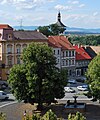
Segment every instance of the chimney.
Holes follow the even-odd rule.
[[[83,47],[83,45],[80,46]]]
[[[72,45],[75,46],[75,44]]]
[[[78,44],[78,48],[80,48],[80,44]]]

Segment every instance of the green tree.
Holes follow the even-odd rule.
[[[65,28],[61,27],[60,27],[56,24],[52,24],[48,26],[40,26],[38,27],[39,31],[48,37],[50,35],[58,35],[64,32],[65,30]]]
[[[57,120],[57,117],[51,109],[49,110],[44,114],[43,119],[44,120]]]
[[[38,29],[39,31],[48,37],[49,35],[53,35],[54,34],[50,31],[49,26],[39,26]]]
[[[89,35],[85,36],[72,36],[69,38],[71,43],[76,44],[89,45],[94,45],[92,46],[97,45],[95,46],[100,45],[100,35],[97,36],[93,35],[87,36]]]
[[[90,87],[90,91],[89,91],[91,95],[92,95],[94,99],[99,99],[100,102],[100,54],[96,56],[90,63],[88,67],[88,70],[86,74],[87,78],[88,78],[87,83],[89,83]]]
[[[55,67],[56,63],[56,59],[53,54],[53,52],[51,48],[44,44],[32,43],[25,49],[24,49],[22,57],[23,63],[24,64],[19,65],[15,65],[15,66],[11,68],[9,77],[8,81],[12,89],[12,93],[13,93],[17,100],[23,100],[32,104],[33,103],[35,102],[38,103],[38,106],[40,109],[43,103],[48,103],[55,102],[54,99],[55,98],[60,98],[64,97],[64,86],[66,86],[66,83],[67,75],[64,69],[60,70],[59,70]]]
[[[6,115],[5,114],[1,112],[0,115],[0,120],[6,120]]]
[[[52,24],[50,25],[49,26],[49,27],[53,35],[58,35],[64,32],[65,30],[65,28],[64,27],[60,27],[56,24]]]
[[[81,114],[83,113],[78,112],[75,114],[69,114],[68,116],[68,120],[86,120],[86,118]]]

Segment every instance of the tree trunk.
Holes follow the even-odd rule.
[[[41,96],[42,98],[41,94],[42,84],[42,80],[40,78],[39,87],[39,96],[37,109],[40,110],[42,110],[43,107],[42,102]]]

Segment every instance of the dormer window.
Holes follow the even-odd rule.
[[[8,34],[8,40],[11,40],[12,39],[12,35],[10,34]]]

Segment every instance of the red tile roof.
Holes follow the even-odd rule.
[[[14,29],[12,27],[7,24],[0,24],[0,29],[6,29],[4,28],[9,29]]]
[[[76,60],[87,60],[92,59],[88,54],[83,48],[84,47],[78,47],[77,45],[73,47],[76,49]]]
[[[68,40],[69,39],[63,36],[50,36],[48,37],[49,45],[53,47],[59,47],[57,48],[61,47],[61,48],[66,50],[66,49],[70,50],[74,50],[75,49],[72,45]]]

